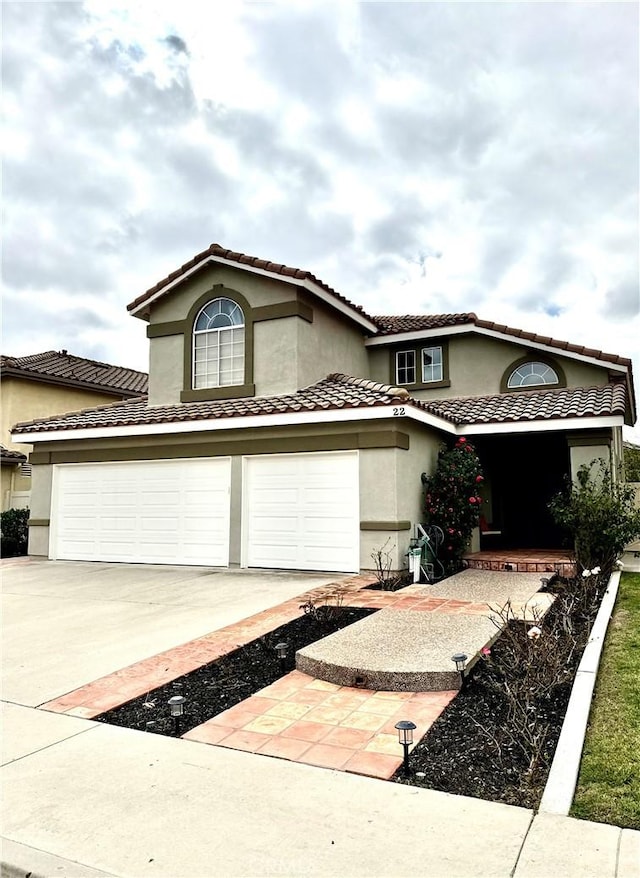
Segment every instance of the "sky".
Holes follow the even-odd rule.
[[[235,250],[308,270],[371,314],[475,312],[479,317],[634,358],[635,377],[640,376],[639,206],[639,7],[635,2],[357,3],[348,2],[200,3],[196,2],[3,2],[3,354],[20,355],[54,349],[146,371],[146,323],[127,315],[127,303],[213,242]]]

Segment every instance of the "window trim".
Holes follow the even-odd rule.
[[[519,358],[511,363],[504,372],[500,384],[500,392],[505,393],[524,392],[530,390],[539,391],[545,389],[555,389],[567,386],[566,376],[560,364],[554,359],[541,354],[537,351],[531,351],[530,353]],[[517,369],[526,364],[535,362],[543,364],[554,370],[558,379],[557,383],[545,384],[525,385],[517,387],[509,387],[508,383],[511,376]]]
[[[237,398],[255,396],[255,385],[253,381],[253,314],[251,306],[242,294],[222,284],[215,284],[195,301],[191,307],[185,322],[184,341],[184,363],[183,388],[179,399],[184,402]],[[244,314],[245,346],[245,367],[243,384],[193,389],[195,321],[203,309],[209,302],[219,298],[226,298],[238,305]]]
[[[450,387],[449,368],[448,343],[447,339],[424,339],[423,343],[417,343],[410,347],[405,346],[392,349],[390,367],[390,380],[392,385],[417,390],[424,390]],[[442,379],[433,381],[423,381],[423,350],[427,350],[440,347],[442,354]],[[401,383],[398,380],[397,359],[399,354],[413,352],[415,367],[415,382]]]

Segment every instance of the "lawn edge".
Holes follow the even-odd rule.
[[[578,778],[593,695],[603,647],[619,589],[621,573],[617,571],[611,575],[575,677],[569,702],[551,767],[538,810],[543,813],[568,816],[572,805]]]

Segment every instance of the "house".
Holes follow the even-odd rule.
[[[604,456],[617,473],[622,457],[622,425],[636,422],[631,360],[480,319],[474,313],[372,317],[311,273],[237,253],[214,244],[135,299],[127,308],[133,317],[146,321],[149,344],[149,396],[15,426],[12,440],[32,444],[33,489],[30,552],[52,558],[342,571],[371,567],[371,553],[387,542],[396,567],[402,568],[414,524],[423,519],[421,474],[433,472],[441,445],[464,434],[476,444],[486,475],[484,519],[493,539],[505,547],[554,547],[560,538],[545,508],[550,497],[582,463]]]
[[[31,449],[31,443],[16,443],[11,440],[11,426],[17,422],[50,416],[118,400],[122,400],[146,394],[148,375],[144,373],[71,355],[66,350],[45,352],[27,356],[17,357],[1,355],[0,360],[0,381],[2,397],[2,412],[1,431],[2,453],[0,457],[2,478],[1,497],[2,509],[30,507],[31,464],[27,462],[27,455]]]

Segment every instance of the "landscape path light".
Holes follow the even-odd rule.
[[[286,672],[286,661],[288,650],[288,643],[282,641],[276,644],[275,649],[277,655],[279,659],[280,665],[280,671],[283,676]]]
[[[405,777],[410,775],[409,756],[409,747],[413,742],[413,732],[417,727],[411,720],[402,720],[395,724],[395,727],[398,732],[399,743],[403,746],[403,769]]]
[[[464,682],[464,671],[468,656],[463,653],[456,653],[450,658],[455,663],[456,669],[460,675],[460,684],[462,689]]]
[[[179,734],[180,728],[180,720],[184,713],[184,706],[186,699],[183,695],[178,695],[176,696],[172,696],[167,702],[170,709],[170,713],[174,723],[174,731],[176,735]]]

